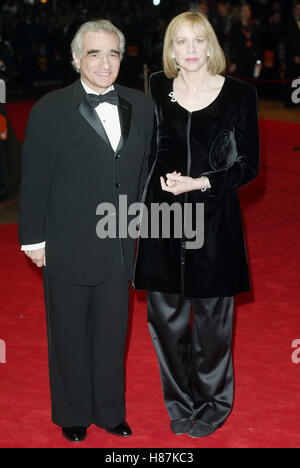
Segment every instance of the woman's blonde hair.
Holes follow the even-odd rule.
[[[179,73],[179,69],[175,59],[172,58],[173,48],[173,42],[180,27],[187,22],[195,29],[201,29],[208,43],[209,54],[208,61],[208,70],[211,75],[216,75],[225,71],[226,65],[226,61],[224,53],[220,45],[214,30],[212,26],[205,16],[199,12],[186,12],[179,15],[172,20],[168,27],[165,35],[163,53],[163,60],[164,72],[168,78],[176,78]]]

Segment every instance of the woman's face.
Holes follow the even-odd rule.
[[[251,8],[250,10],[249,6],[246,5],[242,7],[241,10],[240,14],[241,20],[246,22],[250,21],[252,15]]]
[[[196,72],[203,68],[207,68],[208,43],[201,28],[194,27],[186,21],[178,30],[173,42],[173,53],[175,56],[176,61],[180,69],[190,72]]]

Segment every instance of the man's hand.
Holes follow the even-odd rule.
[[[40,268],[44,266],[46,267],[46,261],[45,248],[43,248],[41,249],[27,251],[25,251],[25,253],[32,261],[36,266]]]

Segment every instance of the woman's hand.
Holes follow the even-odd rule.
[[[162,177],[160,178],[162,190],[172,193],[175,195],[179,195],[185,193],[195,190],[200,190],[205,191],[206,189],[211,187],[209,181],[208,177],[201,177],[198,179],[190,178],[192,177],[183,176],[175,171],[171,174],[166,174],[167,180]]]

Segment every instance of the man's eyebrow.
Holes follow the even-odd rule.
[[[102,51],[94,49],[92,49],[87,51],[87,55],[94,54]]]
[[[92,49],[87,51],[87,55],[94,54],[101,52],[103,51],[100,50]],[[119,55],[120,55],[120,51],[114,49],[110,49],[110,51],[109,52],[118,54]]]

